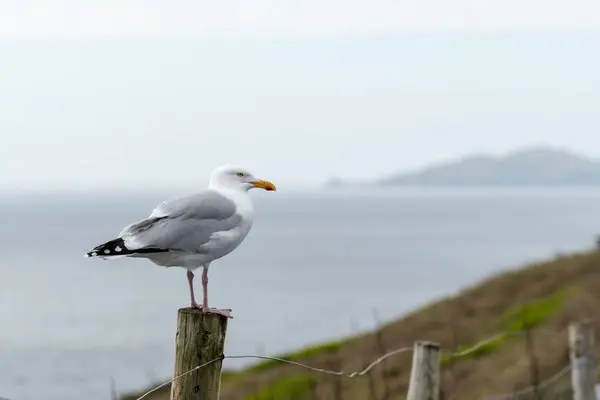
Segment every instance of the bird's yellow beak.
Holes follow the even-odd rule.
[[[264,180],[256,180],[258,181],[251,182],[254,187],[263,189],[267,191],[275,191],[276,189],[275,185],[272,183],[268,181]]]

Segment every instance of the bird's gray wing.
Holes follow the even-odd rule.
[[[187,252],[202,253],[210,250],[210,238],[216,233],[229,231],[236,227],[241,222],[242,218],[236,211],[235,203],[226,197],[211,189],[207,189],[197,193],[175,198],[164,202],[155,208],[148,218],[128,226],[122,230],[120,236],[124,241],[126,247],[131,250],[145,248],[157,248],[165,250],[179,250]]]

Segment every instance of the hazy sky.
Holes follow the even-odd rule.
[[[203,186],[212,168],[224,162],[240,163],[283,187],[319,183],[333,175],[360,178],[373,177],[475,152],[504,152],[520,146],[545,144],[565,146],[600,158],[600,2],[577,0],[380,0],[162,1],[154,0],[50,1],[2,0],[0,12],[0,188],[66,188]]]

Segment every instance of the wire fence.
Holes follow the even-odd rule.
[[[549,387],[556,382],[571,372],[572,366],[569,364],[562,369],[558,372],[546,380],[535,386],[531,386],[520,390],[513,393],[498,395],[486,398],[485,400],[506,400],[518,398],[535,392],[537,390],[543,390]]]
[[[209,365],[227,359],[246,359],[267,360],[279,362],[292,365],[318,373],[330,375],[334,375],[347,378],[353,378],[363,376],[367,374],[386,359],[403,353],[412,352],[414,346],[405,346],[388,352],[377,358],[361,370],[348,373],[344,371],[339,371],[320,368],[295,361],[277,357],[253,355],[222,355],[218,357],[177,376],[145,393],[135,400],[142,400],[151,394],[187,375],[192,373]],[[561,378],[567,375],[571,370],[572,366],[570,363],[554,375],[544,381],[513,393],[498,395],[486,398],[485,400],[501,400],[514,399],[532,393],[537,390],[542,390],[550,386]],[[509,336],[525,335],[533,331],[521,330],[519,331],[511,331],[495,334],[464,350],[455,352],[442,352],[447,357],[464,357],[474,353],[485,346],[491,343]],[[541,329],[535,331],[536,333],[561,336],[565,333]]]

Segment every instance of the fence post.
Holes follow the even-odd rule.
[[[573,391],[573,400],[596,400],[595,387],[596,373],[593,352],[594,337],[592,328],[586,324],[580,323],[572,323],[569,327],[569,340],[571,367],[571,376]]]
[[[409,385],[407,400],[439,400],[440,367],[440,348],[439,344],[430,342],[420,341],[415,343],[414,348],[413,359]]]
[[[223,354],[227,323],[227,318],[214,314],[204,314],[201,310],[193,308],[183,308],[178,310],[174,378],[210,361],[216,359]],[[171,400],[218,400],[219,396],[222,360],[219,360],[175,380],[171,387]]]

